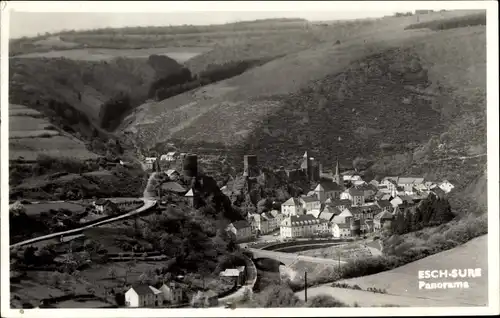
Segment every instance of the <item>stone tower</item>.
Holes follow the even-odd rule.
[[[259,175],[259,171],[257,157],[256,155],[245,155],[244,158],[244,171],[243,175],[246,177],[253,178],[258,176]]]
[[[312,152],[308,151],[307,150],[304,154],[301,166],[301,169],[305,172],[307,176],[309,181],[315,181],[319,180],[319,174],[320,170],[319,163],[312,155]]]
[[[193,154],[190,154],[186,155],[183,161],[183,175],[186,177],[197,177],[198,173],[198,168],[197,155]]]

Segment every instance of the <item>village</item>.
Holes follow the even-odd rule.
[[[455,187],[448,179],[440,182],[426,180],[422,177],[396,176],[386,176],[379,181],[375,179],[367,182],[359,173],[340,172],[338,159],[334,171],[327,173],[323,172],[321,163],[312,156],[311,152],[305,151],[300,168],[289,170],[281,168],[274,172],[284,174],[290,180],[304,176],[314,185],[308,193],[295,197],[291,197],[281,204],[281,210],[274,209],[261,213],[251,213],[246,216],[246,220],[237,221],[230,224],[227,229],[239,243],[255,241],[258,237],[272,233],[276,240],[286,241],[302,238],[354,238],[380,232],[390,228],[391,221],[399,214],[414,206],[429,196],[442,198]],[[188,165],[196,165],[197,156],[184,153],[170,152],[162,156],[144,158],[147,168],[162,171],[162,167],[169,167],[168,163],[176,162],[178,160],[189,161]],[[243,176],[251,183],[260,173],[256,155],[245,155]],[[192,189],[186,190],[175,188],[170,182],[169,188],[173,191],[183,191],[187,201],[193,204],[195,195]],[[177,170],[167,168],[164,172],[173,180],[181,174]],[[221,190],[227,190],[224,185]]]

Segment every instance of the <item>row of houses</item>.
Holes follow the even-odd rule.
[[[344,237],[381,230],[386,222],[392,220],[395,214],[399,213],[423,200],[432,194],[438,197],[442,197],[453,189],[453,184],[447,180],[439,183],[425,182],[424,178],[392,177],[383,178],[381,182],[373,181],[369,183],[349,177],[351,181],[362,181],[350,188],[342,190],[342,186],[332,181],[320,181],[312,192],[302,196],[290,198],[281,205],[281,213],[275,210],[266,213],[249,215],[248,221],[238,221],[229,226],[238,241],[250,240],[256,233],[264,234],[272,232],[279,228],[281,239],[327,234],[336,237]]]

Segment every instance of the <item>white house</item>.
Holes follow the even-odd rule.
[[[227,231],[233,234],[237,242],[238,241],[245,241],[251,238],[252,236],[251,225],[245,220],[241,220],[231,223],[226,229]]]
[[[320,203],[324,203],[327,199],[339,199],[341,194],[343,190],[343,187],[335,182],[331,181],[323,181],[319,183],[313,191],[316,195],[320,202]]]
[[[302,215],[304,214],[302,208],[302,206],[299,200],[300,199],[294,198],[293,197],[281,204],[281,212],[286,216],[291,216]]]
[[[443,182],[439,184],[439,188],[441,188],[445,193],[449,193],[455,186],[449,181],[448,180],[444,180]]]
[[[307,215],[295,216],[291,216],[285,219],[282,223],[280,229],[281,238],[283,239],[287,238],[306,237],[312,236],[318,233],[324,233],[328,231],[328,222],[322,219],[318,219],[311,215],[305,214]]]
[[[181,287],[173,282],[172,282],[168,284],[164,284],[160,287],[160,291],[162,292],[164,300],[169,303],[172,304],[181,304],[184,298],[184,293]]]
[[[157,289],[153,287],[146,284],[138,284],[132,286],[125,294],[125,305],[128,307],[155,307],[160,306],[163,302],[163,293]]]
[[[321,204],[318,198],[314,197],[303,196],[299,198],[299,201],[302,207],[305,211],[307,213],[315,211],[320,211],[321,207]]]
[[[332,221],[337,224],[350,224],[350,220],[353,219],[353,214],[348,210],[344,210],[341,214],[334,216],[334,217]]]
[[[176,152],[168,152],[168,153],[163,155],[160,157],[160,161],[170,161],[168,162],[176,161],[179,156],[180,155]]]
[[[402,201],[401,197],[397,196],[392,200],[390,202],[394,208],[395,207],[396,207],[402,204],[403,204],[403,199]]]
[[[362,180],[361,176],[357,174],[347,174],[343,175],[343,180],[346,181],[357,181]]]
[[[331,223],[330,225],[330,229],[333,237],[335,238],[339,238],[350,237],[351,235],[350,225],[348,224],[342,223],[336,224],[338,223]]]

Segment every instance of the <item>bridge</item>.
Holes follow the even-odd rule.
[[[265,250],[250,248],[247,249],[252,252],[255,258],[268,258],[276,260],[280,262],[285,266],[289,266],[298,261],[303,261],[320,264],[339,265],[339,259],[330,259],[315,257],[300,255],[293,253],[286,253],[282,252]],[[344,261],[340,261],[340,263],[347,263]]]

